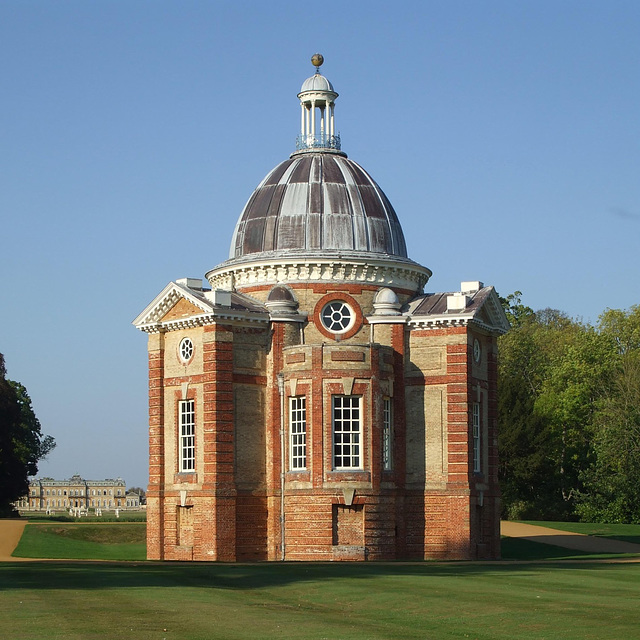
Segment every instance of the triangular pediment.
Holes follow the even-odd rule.
[[[492,324],[492,320],[490,317],[490,315],[484,305],[474,314],[474,319],[485,324]]]
[[[170,282],[136,318],[133,322],[134,326],[141,329],[148,325],[153,325],[165,322],[180,320],[195,316],[199,316],[211,312],[213,308],[212,304],[203,296],[199,295],[192,290],[175,282]]]
[[[190,301],[184,298],[179,298],[175,304],[159,320],[165,322],[190,317],[194,315],[198,315],[202,313],[202,309],[198,307]]]
[[[481,299],[480,305],[474,315],[473,320],[498,334],[502,334],[508,331],[510,327],[509,323],[501,303],[497,294],[493,287],[488,287],[482,290],[484,294]]]
[[[465,299],[460,292],[427,294],[410,303],[407,313],[410,324],[429,327],[462,325],[473,324],[485,331],[499,335],[506,332],[510,327],[498,296],[493,287],[489,286],[467,294]],[[453,305],[449,302],[453,297]]]

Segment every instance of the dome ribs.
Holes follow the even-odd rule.
[[[282,162],[275,168],[271,172],[259,187],[278,184],[284,174],[293,162],[291,159],[289,159]]]
[[[366,251],[370,250],[368,222],[366,214],[366,208],[362,200],[359,187],[357,183],[356,177],[351,170],[352,163],[346,162],[339,160],[337,162],[343,174],[343,178],[347,187],[349,197],[351,206],[351,218],[353,238],[353,250]]]
[[[322,249],[323,226],[322,223],[324,210],[323,203],[322,183],[323,175],[323,155],[313,156],[313,161],[309,179],[309,186],[308,217],[306,230],[305,249]]]
[[[392,236],[393,244],[389,252],[390,253],[407,257],[407,250],[403,231],[396,213],[385,193],[379,188],[379,193],[384,205],[388,216],[388,220]]]
[[[286,188],[285,184],[278,184],[273,187],[272,197],[270,201],[265,219],[264,236],[264,250],[272,250],[276,248],[275,244],[278,232],[279,217],[279,213],[283,196]]]
[[[402,229],[395,211],[386,195],[376,182],[355,162],[351,162],[352,169],[359,178],[360,190],[369,219],[372,243],[371,251],[382,251],[389,254],[407,257],[406,246]],[[373,240],[375,237],[375,245]]]
[[[285,196],[292,174],[296,168],[296,164],[294,160],[290,159],[282,164],[284,169],[280,174],[278,182],[274,187],[273,196],[270,201],[266,214],[265,224],[262,248],[258,249],[257,252],[278,250],[279,246],[278,240],[280,235],[281,213]]]
[[[242,212],[233,241],[231,256],[236,257],[249,253],[253,253],[263,250],[266,228],[267,217],[273,209],[272,201],[278,185],[281,178],[291,163],[291,159],[281,163],[272,170],[253,193]],[[277,215],[277,210],[273,215]]]
[[[249,200],[237,224],[232,243],[232,260],[259,253],[343,251],[369,254],[407,257],[405,240],[396,214],[387,197],[364,169],[343,155],[323,152],[295,154],[288,160],[281,163],[263,180]]]
[[[323,249],[353,249],[353,230],[351,221],[352,211],[349,194],[345,182],[345,178],[335,156],[327,156],[323,161],[324,176],[323,187],[324,210],[323,217]]]
[[[303,156],[295,159],[289,182],[292,183],[303,183],[308,184],[310,179],[310,175],[312,164],[312,157],[308,156]]]
[[[308,183],[298,182],[293,182],[288,184],[283,194],[278,222],[277,236],[274,240],[276,249],[295,249],[304,248],[305,238],[306,211],[310,187]]]

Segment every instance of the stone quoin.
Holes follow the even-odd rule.
[[[509,326],[495,290],[477,281],[463,282],[459,292],[423,293],[432,271],[408,258],[402,227],[388,198],[369,174],[342,151],[335,116],[336,90],[319,71],[323,58],[317,53],[312,60],[317,69],[300,90],[301,119],[295,152],[267,175],[248,200],[233,232],[229,259],[207,272],[205,280],[185,278],[169,283],[133,322],[149,339],[149,483],[147,498],[149,559],[206,561],[456,559],[499,558],[499,505],[497,434],[497,339]]]

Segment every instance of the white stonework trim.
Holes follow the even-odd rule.
[[[353,377],[344,377],[342,378],[343,388],[343,393],[348,396],[352,394],[353,386],[354,386],[355,378]]]
[[[494,335],[503,335],[508,330],[501,326],[489,325],[475,318],[471,315],[459,316],[447,316],[441,315],[439,316],[428,316],[408,319],[408,324],[411,329],[438,329],[450,327],[458,327],[471,325],[483,332]]]
[[[156,333],[181,330],[223,322],[229,322],[235,325],[245,326],[266,325],[269,321],[269,314],[251,311],[235,310],[228,307],[217,307],[212,303],[201,298],[182,285],[171,281],[163,290],[145,309],[133,322],[134,326],[145,333]],[[160,320],[182,297],[204,311],[204,313],[171,320],[164,322]]]
[[[305,312],[293,314],[275,313],[276,312],[268,314],[271,321],[281,322],[300,323],[306,323],[308,320],[308,313]]]
[[[412,315],[413,311],[418,307],[421,302],[419,298],[409,303],[409,311],[404,315],[410,328],[417,329],[434,329],[448,327],[455,327],[471,325],[479,331],[492,335],[501,335],[507,332],[510,326],[496,292],[493,287],[486,287],[488,290],[486,296],[479,306],[474,311],[465,313],[458,313],[451,311],[445,314]],[[485,322],[478,317],[481,310],[485,310],[490,322]],[[369,323],[373,322],[374,318],[368,317]]]
[[[510,325],[498,296],[493,287],[491,287],[491,293],[485,301],[483,307],[486,307],[489,316],[493,324],[501,329],[502,333],[506,333],[510,329]]]
[[[409,317],[401,315],[383,316],[370,315],[365,317],[369,324],[405,324],[409,321]]]
[[[393,286],[415,291],[421,291],[431,275],[430,270],[415,263],[403,263],[391,260],[349,259],[337,258],[311,258],[296,260],[279,259],[223,265],[208,272],[206,276],[212,287],[231,290],[248,286],[276,284],[286,282],[336,282],[374,284],[380,286]]]
[[[269,325],[269,319],[268,314],[252,312],[243,312],[239,311],[234,313],[216,313],[206,314],[164,322],[159,322],[142,325],[137,325],[138,329],[146,333],[154,333],[175,331],[208,325],[224,323],[230,323],[236,326],[254,327],[257,325]]]
[[[184,298],[200,309],[204,312],[211,312],[213,305],[196,295],[187,287],[178,284],[174,282],[170,282],[164,288],[154,299],[133,321],[134,326],[138,327],[142,325],[150,324],[156,322],[161,318],[177,303],[180,298]]]
[[[458,326],[467,326],[473,319],[473,314],[457,314],[455,315],[433,315],[425,316],[409,317],[408,324],[413,328],[440,328],[444,326],[449,326],[453,327]]]

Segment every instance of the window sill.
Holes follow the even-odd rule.
[[[188,483],[193,484],[197,483],[197,472],[180,472],[174,474],[174,484],[181,484]]]
[[[327,481],[338,481],[365,482],[371,482],[370,472],[364,470],[338,469],[336,470],[327,471],[326,477]]]

